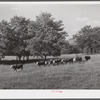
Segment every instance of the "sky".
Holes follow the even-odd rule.
[[[11,3],[10,2],[2,3],[0,1],[0,22],[1,20],[5,20],[9,21],[12,17],[17,15],[18,16],[22,16],[28,18],[32,20],[35,20],[36,16],[37,16],[42,12],[46,12],[51,13],[53,18],[58,21],[58,20],[62,20],[64,25],[64,29],[68,34],[69,35],[68,38],[71,38],[73,34],[75,34],[82,28],[86,25],[91,25],[92,27],[99,26],[100,26],[100,2],[97,4],[88,4],[90,3],[86,4],[87,3],[83,4],[81,3],[79,4],[75,3],[71,4],[67,3],[42,3],[44,2],[40,3],[39,2],[37,3],[32,2],[26,3],[19,3],[15,2]]]

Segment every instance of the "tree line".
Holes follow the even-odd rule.
[[[80,49],[82,53],[93,54],[100,53],[100,27],[91,27],[91,25],[87,25],[83,27],[77,34],[73,35],[73,39],[76,43],[77,45]]]
[[[75,33],[71,39],[73,41],[70,45],[69,42],[67,46],[64,46],[66,47],[62,50],[63,52],[64,53],[70,54],[74,53],[75,54],[80,53],[85,54],[83,53],[88,54],[99,54],[100,52],[100,27],[99,26],[93,27],[91,25],[88,25],[84,26],[84,27],[80,29],[81,30],[76,33],[76,35]]]
[[[93,28],[89,25],[87,25],[80,30],[77,34],[73,35],[73,39],[72,37],[73,43],[71,43],[65,38],[69,35],[68,34],[64,29],[64,25],[62,21],[60,20],[56,21],[56,19],[52,17],[52,15],[51,14],[46,12],[42,12],[38,16],[37,15],[35,20],[31,20],[26,18],[22,16],[15,16],[12,18],[11,18],[9,22],[5,20],[2,20],[0,23],[0,55],[12,55],[16,56],[16,59],[21,60],[21,58],[25,59],[25,56],[27,60],[29,59],[29,55],[38,56],[46,59],[47,56],[59,56],[62,54],[88,53],[94,54],[95,53],[99,53],[100,51],[100,27],[93,27]]]
[[[4,20],[3,19],[0,23],[0,53],[4,55],[16,55],[16,58],[20,60],[23,56],[23,61],[25,57],[27,57],[27,61],[29,59],[29,55],[31,55],[43,57],[46,59],[47,56],[60,56],[62,48],[64,48],[64,45],[66,45],[66,38],[68,35],[69,34],[65,31],[64,30],[64,25],[62,21],[61,20],[57,21],[53,18],[51,14],[46,12],[42,12],[42,13],[37,16],[36,15],[36,20],[31,20],[21,16],[15,16],[12,18],[11,18],[9,22]]]

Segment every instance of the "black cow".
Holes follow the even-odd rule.
[[[51,59],[49,60],[50,64],[53,64],[53,60]]]
[[[92,58],[89,56],[85,56],[86,61],[90,60]]]
[[[15,71],[17,71],[17,69],[21,69],[22,71],[23,67],[23,64],[13,64],[15,65],[11,65],[10,68],[11,68]]]
[[[67,58],[66,61],[66,63],[73,63],[73,58]]]
[[[74,61],[82,61],[82,57],[77,57],[72,60]]]

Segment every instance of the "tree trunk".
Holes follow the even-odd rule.
[[[90,50],[89,52],[89,48],[87,48],[87,54],[89,54]]]
[[[46,57],[48,56],[44,55],[45,59],[46,62]]]
[[[91,54],[93,54],[93,49],[91,47],[90,50]]]
[[[29,56],[27,56],[27,60],[29,60]]]
[[[83,47],[82,49],[82,55],[83,53]]]
[[[25,60],[25,56],[23,56],[23,60]]]
[[[21,56],[18,56],[19,60],[21,60]]]

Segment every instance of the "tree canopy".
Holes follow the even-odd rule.
[[[39,54],[39,55],[47,57],[45,56],[49,55],[56,56],[60,56],[61,54],[61,49],[64,44],[67,34],[68,36],[67,32],[64,31],[64,29],[63,24],[61,20],[57,21],[55,21],[55,17],[54,19],[51,14],[46,12],[42,13],[38,16],[36,16],[36,21],[31,21],[29,24],[29,37],[31,37],[28,42],[29,43],[28,47],[31,51],[31,53],[35,54]],[[37,52],[39,53],[36,53]]]
[[[96,53],[98,53],[100,49],[100,27],[93,27],[93,28],[89,25],[90,26],[86,26],[79,31],[77,35],[76,33],[73,37],[73,40],[74,38],[76,42],[83,52],[83,50],[86,50],[88,54],[90,51],[91,54]]]
[[[30,52],[33,55],[42,56],[40,57],[45,57],[49,55],[56,56],[60,56],[61,54],[61,50],[64,46],[66,43],[66,38],[68,35],[69,34],[65,31],[64,30],[64,25],[62,21],[61,20],[57,21],[53,18],[51,14],[46,12],[42,12],[42,13],[37,16],[36,15],[36,20],[33,21],[21,16],[15,16],[11,18],[9,22],[2,20],[0,23],[0,53],[2,53],[6,55],[15,55],[19,57],[19,61],[23,55],[24,57],[26,53],[27,59]]]

